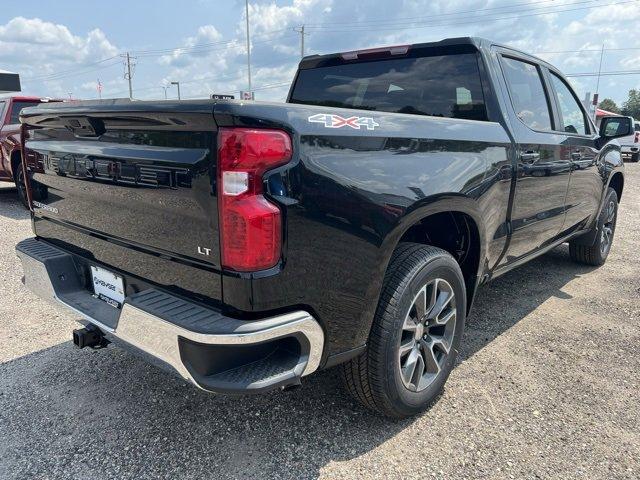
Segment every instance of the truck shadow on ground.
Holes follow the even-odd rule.
[[[0,185],[0,209],[0,216],[16,220],[28,219],[30,215],[28,210],[24,207],[18,198],[17,189],[14,187],[8,187]]]
[[[352,459],[367,453],[411,425],[416,420],[390,421],[370,413],[354,403],[342,388],[336,369],[311,376],[299,389],[260,396],[225,397],[209,395],[181,382],[130,354],[116,348],[97,351],[79,351],[67,342],[0,365],[0,434],[10,449],[0,447],[6,470],[20,478],[45,476],[79,478],[87,476],[130,478],[175,477],[170,472],[179,472],[182,478],[316,478],[326,464]],[[568,298],[561,290],[569,281],[592,270],[570,262],[566,247],[562,247],[502,277],[480,291],[474,311],[469,319],[460,361],[469,360],[479,350],[514,325],[550,297]],[[30,468],[19,460],[23,454],[31,457]]]

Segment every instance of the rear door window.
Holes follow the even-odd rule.
[[[539,68],[534,64],[508,57],[502,56],[502,64],[505,78],[508,86],[509,92],[516,115],[528,126],[534,130],[552,130],[551,115],[547,96],[542,81]]]
[[[477,54],[466,53],[426,57],[390,59],[344,64],[300,70],[290,98],[291,103],[305,104],[432,116],[479,120],[487,120],[487,116],[481,82]]]

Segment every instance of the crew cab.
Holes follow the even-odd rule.
[[[25,146],[39,154],[44,168],[32,178],[47,187],[47,198],[31,203],[34,236],[17,244],[26,286],[43,298],[68,307],[86,325],[73,331],[75,345],[99,348],[112,341],[138,351],[202,389],[218,393],[246,393],[293,387],[315,371],[339,365],[347,387],[364,405],[390,417],[405,417],[423,410],[438,395],[454,365],[467,316],[481,285],[567,241],[573,260],[593,265],[603,265],[611,248],[625,178],[620,146],[613,138],[633,132],[629,117],[605,118],[598,132],[566,79],[555,67],[532,55],[482,39],[458,38],[438,42],[305,57],[300,63],[286,103],[222,100],[158,101],[112,100],[43,105],[23,111],[21,120],[30,133]]]
[[[21,202],[28,208],[22,165],[22,159],[27,157],[27,161],[32,163],[31,168],[36,170],[37,164],[33,152],[27,151],[23,158],[21,148],[20,127],[19,114],[21,109],[37,105],[43,102],[48,102],[52,99],[29,96],[12,96],[8,97],[0,97],[0,181],[15,183]],[[35,198],[41,196],[41,187],[33,183],[33,194]]]

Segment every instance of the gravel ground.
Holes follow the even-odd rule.
[[[421,416],[396,423],[375,416],[357,406],[344,392],[334,370],[308,377],[300,389],[257,397],[214,397],[187,385],[117,348],[95,351],[76,350],[70,342],[73,316],[55,310],[29,293],[20,284],[21,270],[13,249],[16,242],[30,235],[30,223],[11,189],[0,188],[0,269],[4,274],[0,294],[0,478],[37,479],[168,478],[192,479],[213,478],[543,478],[636,479],[640,477],[640,260],[637,252],[640,240],[640,164],[627,165],[627,179],[613,250],[605,266],[598,269],[572,264],[564,246],[496,280],[481,291],[468,324],[460,360],[438,402]]]

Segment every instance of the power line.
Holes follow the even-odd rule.
[[[628,70],[626,71],[621,71],[599,72],[573,73],[567,74],[564,76],[569,77],[597,77],[598,75],[603,76],[608,76],[631,75],[636,75],[640,74],[640,70]]]
[[[170,47],[162,49],[140,50],[133,50],[130,52],[139,56],[151,56],[162,55],[178,51],[189,51],[189,50],[202,48],[206,49],[213,46],[236,44],[245,40],[239,37],[228,40],[205,43],[195,44],[191,46],[186,46]],[[253,35],[253,38],[271,36],[274,34],[290,30],[285,28],[286,29],[278,29]],[[273,41],[278,39],[271,39],[267,41]]]
[[[46,75],[42,75],[30,77],[25,77],[24,80],[29,81],[41,81],[56,80],[102,70],[120,64],[119,56],[115,56],[107,59],[80,67],[75,68]],[[85,68],[91,65],[103,64],[101,63],[105,63],[107,64],[91,68]],[[109,63],[105,62],[112,61]]]
[[[235,79],[241,80],[239,79],[246,71],[246,67],[245,67],[234,71],[236,72],[222,75],[205,76],[191,80],[181,81],[181,85],[205,82],[215,82],[224,80]],[[282,61],[275,61],[252,66],[258,70],[264,68],[276,65],[283,65]],[[155,90],[159,87],[155,85],[153,86],[145,87],[136,89],[137,92]],[[115,97],[121,94],[127,93],[127,90],[114,92],[109,94],[110,97]],[[292,60],[284,64],[285,65],[297,63],[297,60]]]
[[[494,17],[483,17],[479,18],[476,16],[457,19],[447,21],[425,22],[413,22],[417,26],[399,26],[395,22],[386,24],[382,24],[375,26],[376,30],[408,30],[442,26],[454,26],[478,23],[485,23],[489,21],[495,21],[524,18],[559,13],[590,9],[600,7],[632,3],[636,3],[639,0],[627,0],[622,1],[565,9],[549,9],[548,11],[517,15]],[[349,30],[331,29],[333,27],[313,27],[315,32],[333,33],[358,32],[371,30],[372,26],[364,26],[353,25]],[[469,20],[464,19],[469,18]]]
[[[210,43],[198,44],[188,47],[178,47],[154,50],[130,50],[130,55],[138,57],[145,57],[164,56],[173,53],[185,54],[196,53],[200,53],[204,51],[222,51],[235,46],[239,46],[240,39],[236,38],[230,40]],[[29,77],[24,78],[25,81],[38,81],[55,80],[93,72],[120,64],[119,58],[126,55],[126,51],[119,54],[94,62],[89,63],[80,67]],[[265,40],[251,41],[253,45],[269,43],[279,40],[291,38],[296,35],[288,35]],[[280,29],[255,35],[252,37],[263,37],[290,30],[288,29]],[[113,60],[117,60],[106,65],[100,65]],[[212,48],[224,45],[228,47],[220,48]]]
[[[537,52],[533,53],[534,55],[551,54],[579,53],[586,52],[590,53],[593,52],[599,53],[603,50],[600,48],[595,49],[581,49],[573,50],[551,51]],[[610,51],[631,51],[640,50],[640,47],[627,47],[623,48],[605,48],[604,50],[605,52]]]
[[[585,0],[557,5],[557,0],[540,0],[542,1],[517,3],[509,5],[505,5],[494,7],[469,10],[463,10],[455,12],[451,12],[418,17],[400,18],[396,18],[391,21],[386,19],[355,21],[343,21],[331,22],[332,25],[344,25],[348,26],[355,25],[360,25],[375,26],[379,24],[397,23],[401,22],[404,24],[408,22],[411,23],[425,19],[430,19],[444,17],[448,17],[470,13],[477,14],[483,12],[498,10],[500,14],[505,13],[517,13],[505,11],[520,6],[526,6],[530,7],[537,4],[552,3],[556,6],[563,6],[597,2],[599,0]],[[326,25],[323,23],[308,23],[304,23],[312,28]],[[526,8],[519,11],[528,11],[533,10],[530,8]],[[533,9],[546,8],[548,7],[533,7]]]

